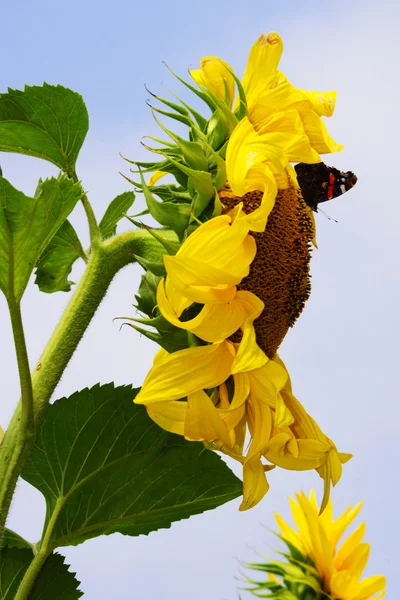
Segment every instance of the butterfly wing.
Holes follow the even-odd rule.
[[[344,172],[320,162],[315,164],[298,163],[295,168],[299,185],[304,199],[307,205],[313,210],[317,212],[319,204],[337,197],[341,195],[353,187],[357,181],[356,175],[352,171]]]

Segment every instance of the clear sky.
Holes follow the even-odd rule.
[[[399,270],[398,103],[400,88],[398,73],[400,10],[395,0],[330,0],[276,0],[184,2],[180,0],[146,2],[75,0],[64,3],[45,0],[1,0],[0,89],[23,88],[23,84],[59,83],[83,94],[90,114],[90,130],[78,162],[78,172],[99,217],[114,196],[129,188],[117,171],[129,171],[118,152],[135,159],[146,157],[139,138],[157,132],[146,102],[145,82],[154,91],[163,93],[162,82],[182,93],[161,62],[165,61],[183,76],[188,65],[196,66],[203,55],[218,55],[242,73],[251,44],[263,33],[276,29],[286,45],[280,67],[292,82],[303,89],[338,90],[337,110],[328,124],[331,135],[346,146],[340,154],[325,158],[327,163],[358,174],[357,188],[324,208],[338,223],[317,215],[319,251],[315,251],[312,263],[313,294],[295,328],[290,331],[280,351],[292,377],[295,394],[342,451],[355,453],[333,495],[336,512],[364,498],[363,518],[367,521],[367,539],[372,545],[367,574],[384,573],[388,578],[388,598],[395,600],[398,575],[398,537],[399,451],[398,440],[399,396],[398,391],[400,274]],[[239,500],[146,537],[130,538],[117,534],[61,550],[78,576],[88,600],[108,598],[183,600],[236,600],[237,593],[238,560],[255,560],[257,550],[271,556],[277,541],[267,528],[274,528],[273,511],[289,516],[287,495],[315,486],[320,494],[322,482],[315,472],[294,473],[277,469],[269,475],[271,490],[257,507],[245,513],[238,513]],[[141,269],[130,266],[118,275],[56,391],[55,399],[99,382],[140,385],[157,347],[111,319],[116,316],[132,314],[133,295],[137,289]],[[30,361],[34,365],[69,297],[64,293],[41,295],[32,283],[23,300]],[[0,407],[0,422],[5,428],[18,396],[18,382],[4,299],[0,297],[0,376],[3,392]],[[37,491],[20,482],[8,525],[32,541],[39,539],[45,504]],[[0,158],[4,174],[17,188],[32,195],[39,177],[57,173],[54,167],[36,159],[4,154]],[[71,219],[86,241],[87,233],[82,210],[78,208]],[[78,265],[74,270],[75,281],[82,269]]]

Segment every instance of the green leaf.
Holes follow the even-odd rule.
[[[59,85],[55,86],[44,83],[43,86],[25,86],[24,91],[9,89],[8,93],[0,94],[0,151],[19,153],[48,160],[69,174],[73,172],[78,155],[88,130],[88,113],[82,98],[79,94]]]
[[[214,508],[242,494],[242,484],[216,454],[205,449],[201,443],[188,442],[181,437],[167,433],[150,420],[144,407],[133,404],[135,391],[128,387],[114,388],[113,383],[83,390],[48,406],[44,421],[39,427],[36,444],[23,472],[24,479],[41,491],[45,497],[47,506],[46,525],[50,548],[67,545],[75,545],[96,536],[118,532],[129,535],[147,534],[157,529],[170,527],[171,523]]]
[[[53,553],[47,559],[43,566],[27,600],[76,600],[84,595],[78,588],[80,583],[75,577],[75,573],[70,572],[63,556],[57,553]]]
[[[82,258],[86,263],[87,259],[86,254],[74,229],[70,222],[66,219],[44,250],[37,262],[35,274],[36,275],[35,282],[42,292],[49,293],[60,291],[69,292],[74,282],[67,280],[73,264],[78,258]]]
[[[11,530],[6,528],[4,532],[4,536],[2,541],[2,545],[10,547],[22,548],[29,549],[32,553],[32,544],[23,538],[15,532]]]
[[[27,600],[78,600],[83,594],[78,589],[79,583],[76,579],[73,573],[68,570],[68,565],[64,564],[64,557],[58,554],[51,554],[47,559],[38,576],[30,592]],[[9,547],[4,546],[0,551],[0,596],[1,600],[13,600],[20,584],[34,556],[33,551],[25,548]]]
[[[57,178],[51,178],[44,181],[40,181],[34,198],[28,197],[16,189],[5,179],[0,176],[0,288],[6,296],[10,293],[14,294],[16,299],[20,300],[28,282],[30,276],[39,258],[48,244],[84,193],[79,183],[75,183],[65,175],[61,175]]]
[[[105,239],[116,234],[116,226],[119,220],[123,218],[124,214],[132,205],[136,195],[131,191],[125,192],[117,196],[110,204],[100,222],[99,226],[102,238]]]

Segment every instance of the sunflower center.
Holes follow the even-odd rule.
[[[258,345],[270,359],[274,357],[289,328],[293,326],[302,311],[311,291],[309,268],[311,256],[311,243],[313,236],[312,222],[308,214],[308,209],[302,197],[300,190],[292,186],[286,189],[279,190],[274,207],[269,216],[265,231],[260,233],[251,232],[257,243],[257,254],[250,267],[250,274],[243,279],[238,288],[252,292],[264,302],[265,307],[261,315],[254,323]],[[223,192],[220,193],[220,200],[224,207],[224,212],[229,212],[238,202],[243,202],[243,210],[248,215],[260,205],[263,193],[259,191],[252,191],[241,197],[223,196]]]

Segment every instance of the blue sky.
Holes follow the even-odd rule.
[[[397,386],[399,321],[396,312],[400,300],[398,168],[397,150],[399,82],[394,58],[399,52],[399,9],[393,1],[256,1],[244,3],[204,0],[200,6],[178,0],[165,3],[116,0],[112,3],[72,0],[67,4],[38,0],[34,2],[1,0],[2,17],[0,91],[10,87],[21,89],[24,84],[59,83],[82,93],[90,113],[90,130],[78,162],[78,172],[99,217],[116,194],[129,188],[117,171],[128,171],[118,152],[132,158],[146,157],[139,138],[156,132],[143,84],[162,94],[162,82],[182,93],[161,62],[165,61],[182,75],[205,55],[218,55],[242,73],[250,46],[262,32],[279,31],[286,46],[280,67],[294,84],[307,89],[338,90],[337,110],[328,124],[330,133],[346,147],[340,154],[325,159],[328,164],[356,172],[360,180],[352,192],[325,207],[338,224],[317,215],[319,250],[314,252],[312,267],[313,293],[301,318],[285,340],[280,352],[290,371],[297,396],[342,451],[355,453],[352,461],[345,466],[343,478],[332,494],[337,511],[364,498],[362,516],[367,522],[367,539],[373,545],[367,574],[384,573],[388,578],[388,597],[393,599],[396,578],[399,526],[397,515],[398,475],[398,428],[399,406]],[[278,470],[270,474],[271,491],[255,509],[239,514],[237,500],[217,510],[173,525],[172,529],[133,539],[116,534],[62,550],[82,582],[82,589],[90,600],[110,597],[176,600],[236,600],[238,560],[255,560],[255,549],[271,556],[277,542],[267,528],[274,527],[273,510],[289,516],[287,496],[302,488],[322,487],[316,473],[294,473]],[[140,275],[140,269],[131,266],[118,275],[54,395],[60,397],[100,381],[139,385],[151,364],[156,346],[112,322],[114,316],[129,314]],[[68,299],[67,294],[43,295],[31,284],[23,303],[30,360],[36,361]],[[0,408],[0,422],[5,427],[19,393],[4,300],[0,298],[0,376],[5,391]],[[39,536],[45,506],[38,492],[21,482],[8,524],[34,542]],[[55,173],[53,167],[41,161],[14,155],[1,155],[0,160],[5,175],[17,187],[32,195],[38,178]],[[84,238],[88,232],[80,208],[71,219]],[[76,266],[75,281],[82,270]]]

